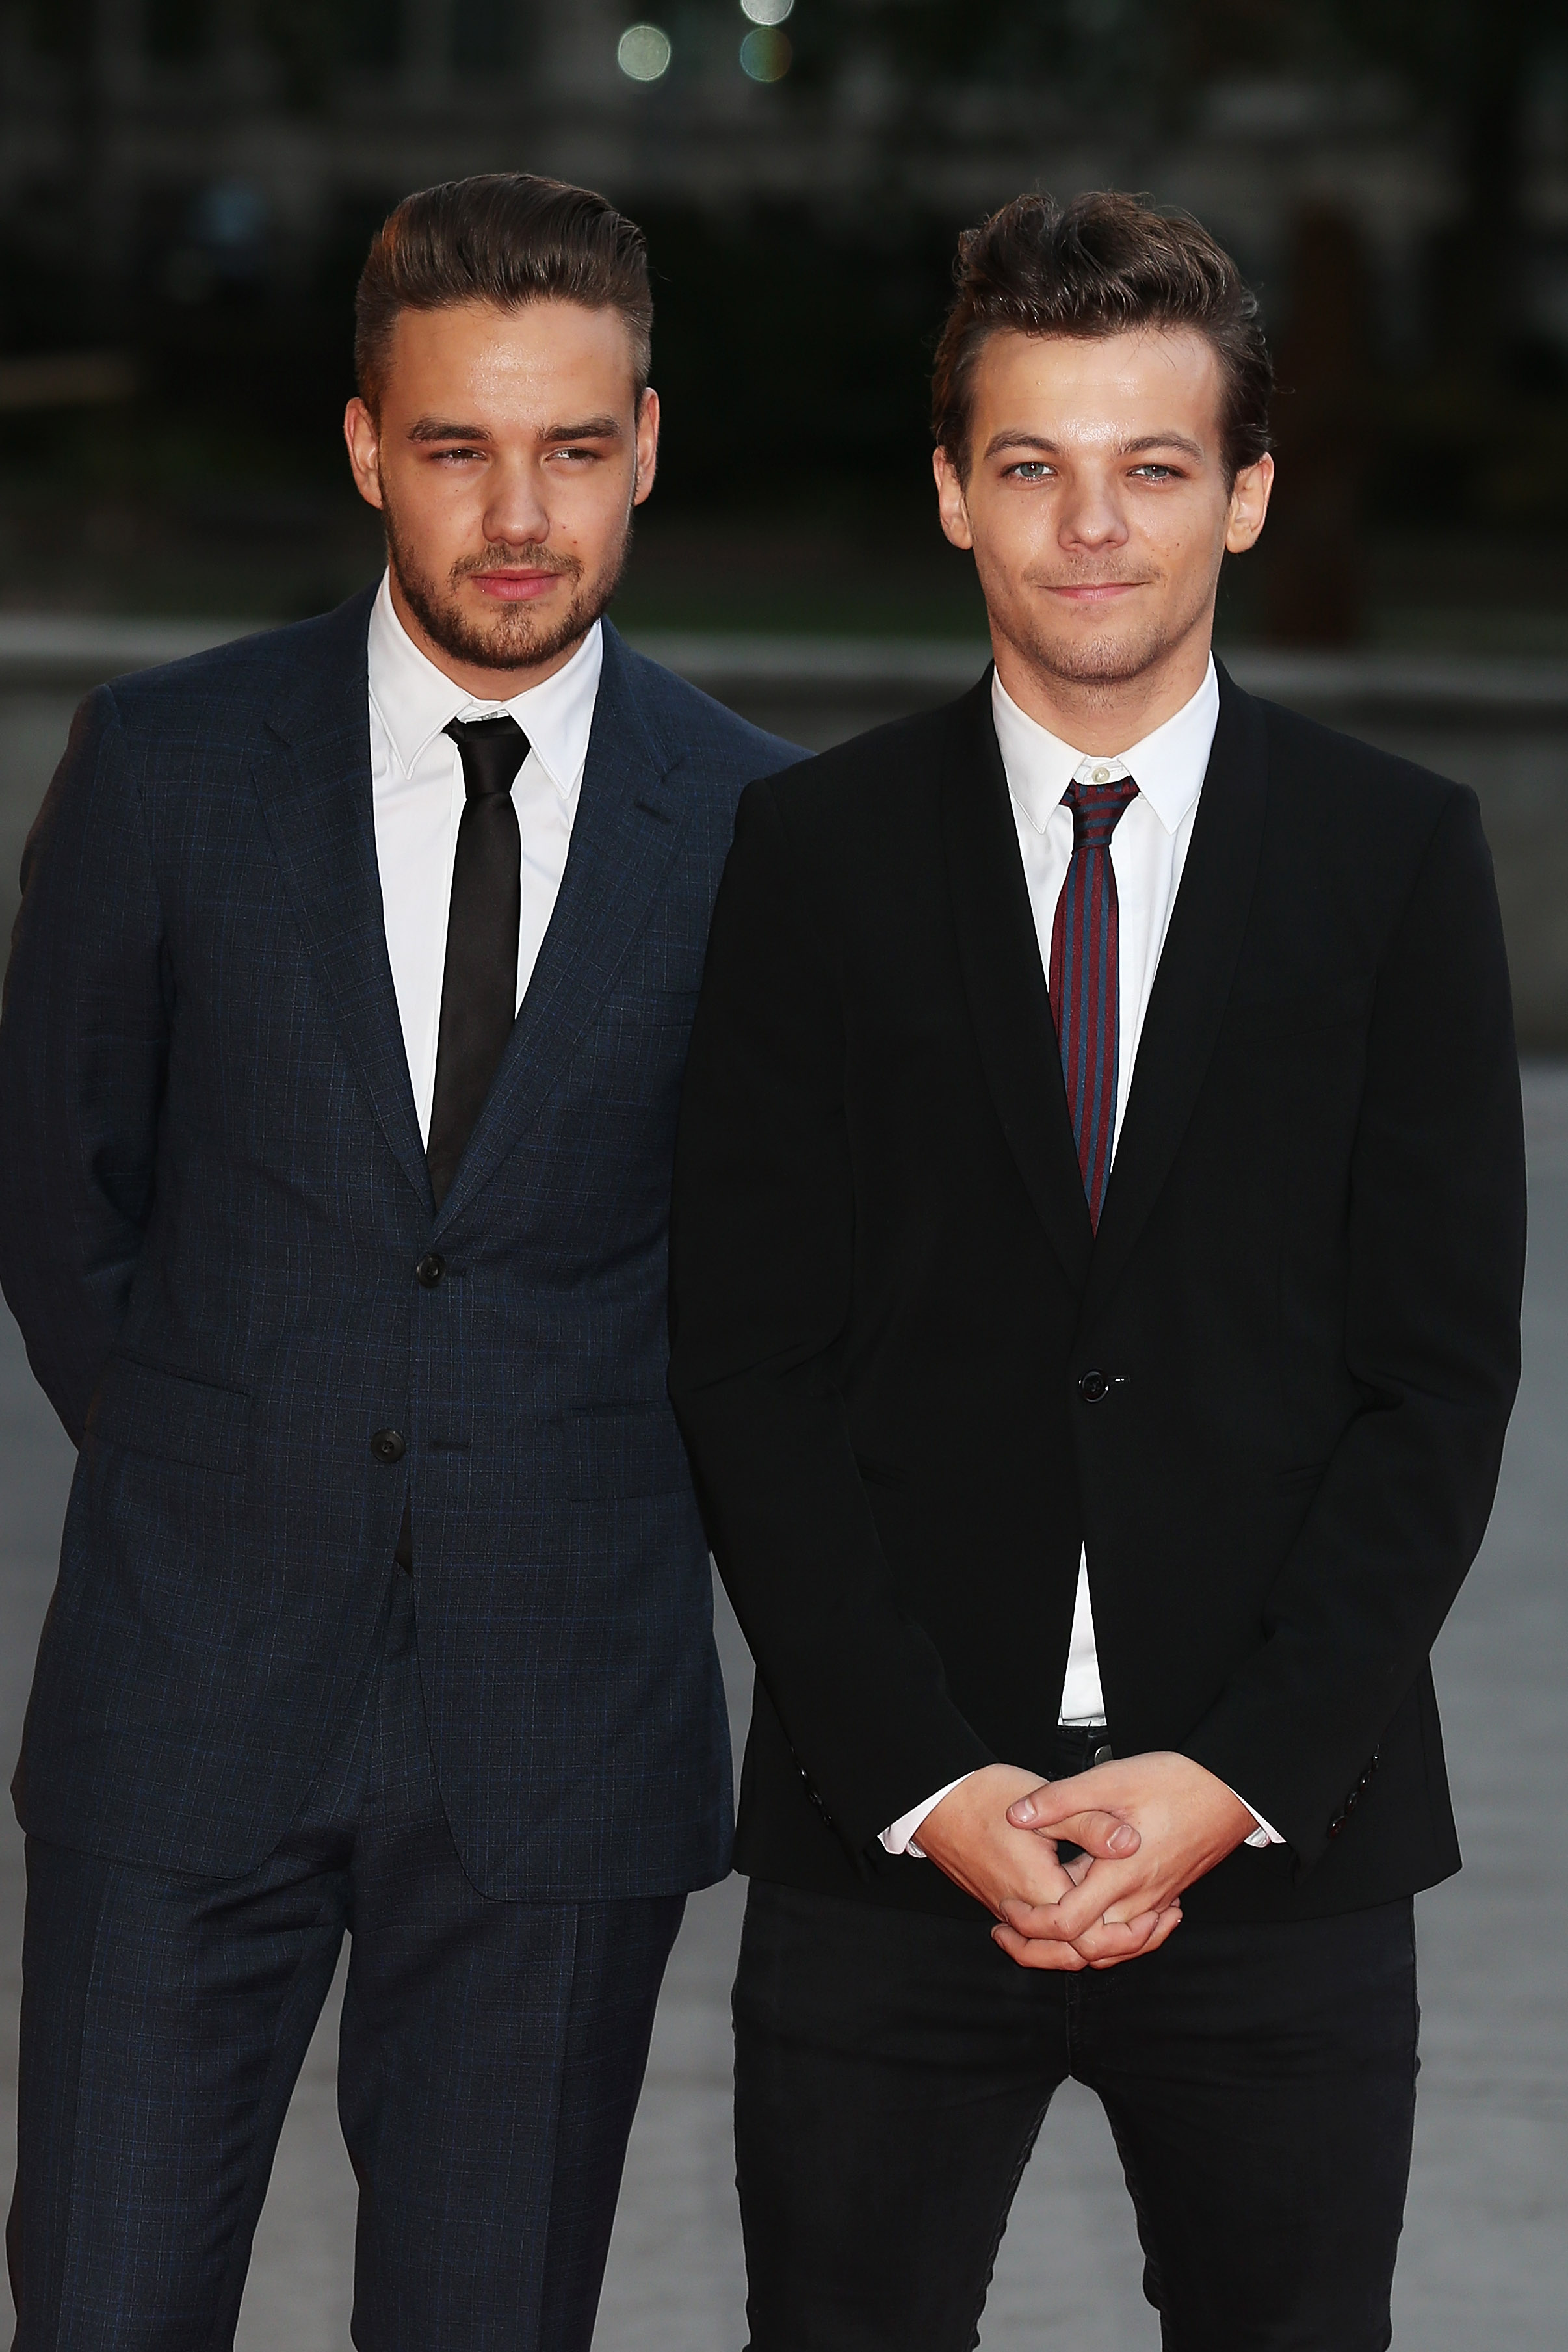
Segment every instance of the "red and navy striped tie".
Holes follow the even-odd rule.
[[[1110,845],[1117,823],[1139,788],[1127,775],[1110,776],[1104,768],[1076,776],[1064,797],[1073,815],[1074,848],[1055,915],[1048,976],[1048,989],[1091,1225],[1097,1231],[1110,1174],[1117,1102],[1120,1037],[1119,907]]]

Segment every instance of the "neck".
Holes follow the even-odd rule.
[[[502,668],[466,662],[455,656],[430,636],[406,601],[395,569],[388,572],[393,609],[409,638],[434,667],[479,702],[507,702],[558,673],[573,657],[586,639],[586,628],[568,644],[535,664]]]
[[[1074,678],[1045,667],[1036,650],[1019,646],[993,619],[992,640],[997,675],[1011,700],[1055,737],[1087,756],[1119,757],[1180,711],[1202,686],[1211,655],[1213,604],[1195,627],[1132,677],[1106,679]]]

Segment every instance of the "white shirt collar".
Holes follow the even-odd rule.
[[[1011,795],[1027,822],[1042,835],[1075,776],[1105,769],[1113,776],[1131,774],[1167,833],[1174,834],[1199,794],[1208,762],[1219,711],[1217,675],[1211,654],[1202,685],[1189,701],[1162,725],[1116,758],[1091,758],[1057,738],[1018,707],[994,671],[992,684],[994,719]]]
[[[369,692],[399,765],[407,776],[430,742],[454,718],[471,719],[504,712],[514,718],[563,798],[574,793],[584,764],[603,660],[602,625],[596,621],[572,658],[546,680],[504,702],[477,700],[430,661],[406,633],[392,604],[389,577],[384,575],[371,614],[368,636]]]

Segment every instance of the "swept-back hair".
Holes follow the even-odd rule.
[[[1021,195],[961,236],[954,272],[956,292],[938,345],[933,372],[932,430],[963,478],[968,474],[973,369],[985,342],[998,331],[1070,338],[1098,338],[1145,327],[1187,327],[1205,336],[1216,353],[1223,383],[1221,429],[1225,464],[1230,478],[1267,452],[1273,370],[1256,301],[1229,255],[1198,222],[1181,213],[1165,214],[1128,193],[1106,191],[1082,194],[1063,208],[1043,194]]]
[[[642,230],[595,192],[530,173],[479,174],[411,194],[395,207],[372,242],[356,292],[355,368],[360,394],[374,412],[378,406],[395,318],[405,310],[429,310],[479,301],[505,310],[552,298],[618,312],[629,332],[637,394],[648,383],[653,309],[646,244]]]

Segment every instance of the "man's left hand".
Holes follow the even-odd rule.
[[[1177,1906],[1182,1892],[1231,1853],[1256,1828],[1255,1817],[1226,1784],[1194,1761],[1175,1752],[1152,1752],[1106,1763],[1067,1780],[1043,1784],[1013,1802],[1006,1816],[1012,1825],[1051,1835],[1069,1816],[1095,1808],[1121,1815],[1137,1827],[1142,1843],[1130,1860],[1096,1859],[1071,1871],[1079,1882],[1073,1893],[1049,1906],[1008,1903],[1005,1922],[993,1931],[994,1940],[1020,1965],[1051,1968],[1050,1945],[1069,1942],[1092,1967],[1109,1968],[1153,1947],[1146,1933],[1147,1916]],[[1133,1934],[1127,1923],[1142,1922],[1144,1932]]]

